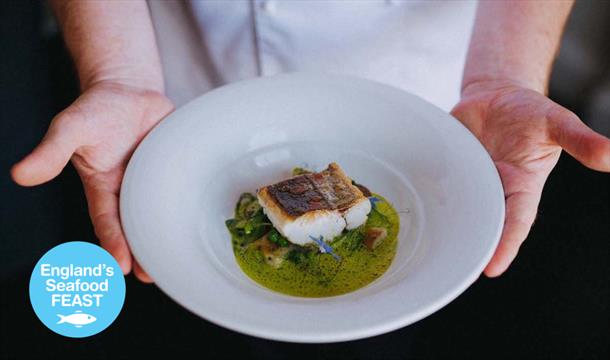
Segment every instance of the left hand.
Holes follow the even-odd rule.
[[[491,156],[499,172],[504,188],[506,203],[506,217],[500,242],[490,262],[484,271],[487,276],[492,277],[501,275],[515,258],[521,244],[526,238],[535,219],[544,183],[558,160],[562,149],[566,151],[584,165],[595,170],[610,172],[610,140],[587,127],[575,114],[559,105],[540,93],[526,88],[509,81],[488,80],[468,84],[462,91],[462,100],[452,109],[452,114],[457,118],[480,140]]]

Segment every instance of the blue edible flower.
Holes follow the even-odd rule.
[[[372,209],[376,209],[376,203],[381,202],[381,199],[378,198],[374,196],[369,197],[369,199],[371,203]]]
[[[335,260],[340,261],[341,257],[334,253],[333,249],[323,240],[323,235],[318,238],[316,238],[310,235],[309,237],[315,242],[316,242],[319,248],[321,253],[327,253],[331,255],[332,255]]]

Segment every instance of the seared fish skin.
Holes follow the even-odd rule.
[[[371,208],[370,201],[365,197],[360,189],[352,184],[351,180],[336,163],[330,163],[328,168],[318,173],[304,174],[261,188],[257,194],[259,202],[276,229],[290,241],[299,245],[304,245],[313,242],[309,236],[317,237],[322,236],[327,241],[331,240],[345,229],[352,229],[361,225],[366,221]]]
[[[311,179],[312,175],[308,174],[291,178],[283,181],[276,184],[270,185],[260,190],[259,193],[268,195],[273,201],[277,203],[288,216],[298,217],[310,211],[332,209],[331,205],[328,201],[315,186]]]

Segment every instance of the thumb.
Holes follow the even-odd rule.
[[[600,171],[610,172],[610,140],[604,136],[597,133],[588,127],[573,113],[561,107],[550,113],[551,127],[550,137],[567,152],[584,165],[592,169]]]
[[[51,123],[46,134],[39,144],[33,151],[20,161],[13,166],[11,170],[11,175],[14,181],[20,185],[25,186],[35,186],[46,182],[54,178],[61,172],[68,162],[74,152],[81,144],[82,138],[79,134],[78,127],[80,122],[71,115],[70,111],[66,110],[58,115]]]

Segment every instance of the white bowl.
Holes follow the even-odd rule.
[[[373,336],[399,328],[419,320],[450,302],[476,280],[489,260],[498,242],[504,218],[504,198],[500,179],[488,154],[472,134],[450,115],[417,97],[385,85],[361,79],[331,75],[301,73],[262,78],[231,84],[205,94],[167,117],[142,142],[129,163],[121,190],[121,219],[133,254],[159,287],[177,302],[207,320],[236,331],[269,339],[298,342],[337,342]],[[231,217],[239,194],[286,177],[294,166],[304,166],[318,170],[333,161],[339,162],[349,176],[390,200],[402,215],[397,254],[388,272],[371,284],[350,294],[318,299],[292,297],[274,292],[255,283],[242,272],[235,260],[224,221]]]

